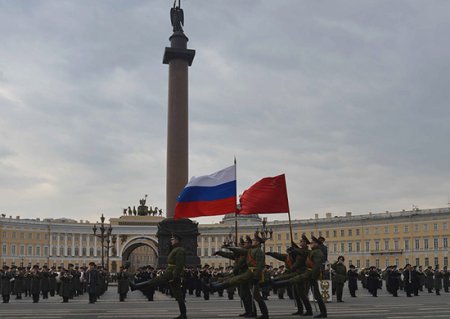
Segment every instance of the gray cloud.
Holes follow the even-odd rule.
[[[413,204],[425,207],[444,206],[450,189],[447,139],[449,135],[449,45],[445,31],[449,28],[449,4],[442,0],[425,5],[419,1],[342,1],[338,3],[290,1],[199,1],[184,1],[187,34],[190,39],[189,46],[198,50],[190,74],[190,175],[207,174],[231,164],[234,156],[238,158],[238,185],[240,192],[264,176],[286,173],[293,217],[310,217],[314,212],[358,212],[408,209]],[[0,180],[2,211],[35,217],[68,215],[94,220],[101,211],[113,218],[147,192],[153,205],[163,207],[165,202],[165,154],[167,91],[167,67],[160,62],[170,34],[169,3],[162,1],[137,1],[97,1],[2,1],[0,7]]]

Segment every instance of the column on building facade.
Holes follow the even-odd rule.
[[[60,234],[58,233],[56,233],[57,237],[57,247],[56,256],[60,256]]]
[[[208,238],[208,252],[207,256],[211,256],[211,242],[212,238],[210,235]]]
[[[48,232],[49,236],[49,249],[48,256],[53,256],[52,249],[53,242],[52,241],[52,236],[53,238],[51,231]]]
[[[218,238],[220,237],[217,237],[214,244],[216,245],[214,245],[215,251],[215,252],[218,251],[218,240],[219,242]]]
[[[121,255],[120,254],[120,237],[118,236],[116,236],[116,248],[117,256]]]
[[[79,234],[79,243],[78,248],[79,246],[79,252],[78,256],[81,257],[82,257],[82,249],[83,251],[82,240],[83,234],[79,233],[78,236]]]
[[[200,245],[201,249],[200,256],[203,256],[204,254],[204,245],[205,247],[204,238],[206,237],[202,236],[201,237],[201,247]]]
[[[90,236],[91,235],[87,234],[86,243],[86,256],[90,256]]]
[[[68,236],[66,232],[64,235],[64,256],[67,256],[68,242]]]
[[[97,238],[98,237],[94,236],[94,256],[97,257]]]
[[[75,233],[72,233],[72,247],[71,256],[75,256]]]

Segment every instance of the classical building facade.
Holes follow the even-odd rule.
[[[362,268],[373,265],[382,268],[394,264],[403,266],[407,263],[426,266],[448,265],[449,251],[448,239],[449,239],[450,208],[440,208],[359,215],[353,215],[349,212],[342,216],[332,216],[330,212],[320,219],[317,213],[313,219],[292,220],[293,234],[293,241],[298,243],[302,234],[326,237],[329,254],[329,262],[335,261],[340,254],[346,257],[346,263]],[[93,235],[93,223],[64,219],[25,219],[0,216],[0,264],[31,265],[31,264],[65,266],[69,263],[82,266],[94,261],[100,264],[102,252],[100,239]],[[156,265],[158,248],[157,225],[163,218],[155,216],[123,216],[109,219],[113,229],[108,259],[104,250],[104,263],[109,265],[109,269],[114,273],[123,262],[129,260],[135,263]],[[197,253],[202,263],[217,267],[230,265],[230,261],[214,255],[230,237],[234,240],[235,228],[234,215],[224,217],[220,223],[212,224],[199,224],[199,232]],[[267,223],[267,227],[273,229],[273,239],[266,241],[265,251],[284,252],[291,242],[288,220],[276,220]],[[246,216],[238,218],[238,236],[253,235],[257,229],[261,229],[261,219],[257,216]],[[275,266],[281,265],[277,260],[267,257],[266,263]]]

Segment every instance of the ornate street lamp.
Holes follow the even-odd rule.
[[[107,270],[109,267],[109,252],[111,239],[112,229],[111,225],[110,223],[108,228],[106,228],[104,223],[105,219],[104,215],[102,214],[100,219],[101,221],[100,227],[97,228],[96,224],[94,224],[93,229],[94,236],[98,238],[100,238],[101,244],[101,260],[102,268],[105,268],[104,259],[105,259],[105,255],[104,250],[107,249]],[[99,232],[101,233],[97,234],[97,230],[101,231]],[[106,241],[106,246],[105,244]]]
[[[267,218],[265,217],[263,217],[262,222],[262,228],[260,232],[259,227],[256,231],[255,234],[263,239],[264,243],[263,246],[263,250],[265,253],[265,242],[268,240],[272,240],[273,238],[273,230],[271,227],[270,230],[267,226]]]

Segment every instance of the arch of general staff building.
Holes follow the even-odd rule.
[[[362,268],[372,265],[382,268],[393,263],[402,266],[408,263],[426,266],[438,264],[442,267],[448,265],[449,251],[448,241],[449,237],[450,207],[434,209],[415,209],[406,211],[375,213],[356,215],[348,212],[340,216],[334,216],[329,212],[321,216],[317,214],[312,218],[292,221],[294,238],[290,238],[289,225],[283,214],[269,216],[280,220],[269,221],[267,226],[273,230],[273,239],[266,243],[266,251],[284,252],[292,240],[298,243],[303,233],[307,236],[324,236],[329,250],[329,261],[335,261],[339,255],[344,255],[347,263]],[[64,219],[26,219],[10,216],[0,217],[0,264],[30,265],[34,264],[56,266],[71,264],[82,266],[92,261],[101,264],[101,246],[99,238],[93,236],[92,228],[94,223]],[[137,254],[137,260],[151,254],[156,261],[158,251],[157,224],[165,218],[156,216],[123,216],[110,219],[116,243],[109,248],[109,270],[114,271],[133,256]],[[230,235],[234,236],[234,216],[225,216],[221,222],[213,224],[199,224],[199,230],[197,254],[202,263],[217,267],[229,265],[230,261],[214,255]],[[239,237],[253,234],[257,228],[261,229],[261,219],[257,216],[238,217]],[[277,261],[267,256],[266,263],[275,267],[281,264]]]

